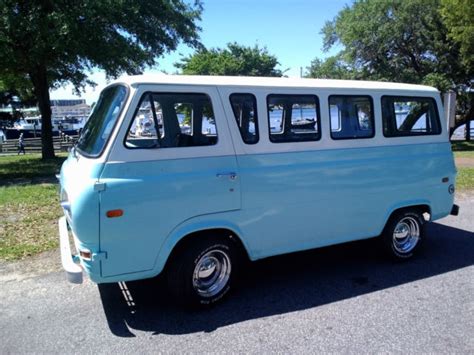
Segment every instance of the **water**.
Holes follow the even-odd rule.
[[[300,108],[292,110],[292,124],[300,120],[316,120],[317,118],[316,112],[315,108]],[[269,116],[270,128],[272,132],[281,132],[281,127],[283,115],[283,110],[278,109],[276,110],[269,111]]]

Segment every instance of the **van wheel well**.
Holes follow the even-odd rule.
[[[235,246],[236,253],[246,262],[250,260],[246,249],[240,238],[232,231],[227,229],[221,228],[214,229],[203,230],[191,233],[187,235],[180,239],[173,249],[167,261],[165,267],[166,269],[173,259],[178,255],[187,247],[198,240],[202,237],[215,239],[216,241],[224,239],[232,241]]]
[[[430,221],[431,219],[431,210],[429,206],[430,205],[414,205],[412,206],[407,206],[400,208],[397,209],[393,211],[392,212],[387,220],[387,224],[390,219],[391,219],[393,215],[397,214],[402,211],[413,210],[418,211],[423,218],[425,222]]]

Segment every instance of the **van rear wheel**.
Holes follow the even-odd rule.
[[[397,260],[403,260],[411,258],[418,250],[424,238],[424,219],[420,212],[416,210],[405,210],[396,213],[391,216],[384,230],[382,237],[383,246],[387,253],[393,258]]]
[[[204,239],[194,241],[182,249],[172,260],[167,273],[168,283],[169,288],[178,303],[189,306],[204,306],[213,304],[222,299],[230,290],[236,272],[237,264],[237,256],[231,240]]]

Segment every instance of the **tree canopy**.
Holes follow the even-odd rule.
[[[472,27],[474,19],[472,1],[468,0],[412,0],[408,1],[370,0],[357,0],[352,4],[344,7],[333,20],[327,22],[321,31],[324,36],[324,49],[328,50],[337,44],[342,46],[340,53],[323,61],[315,59],[307,70],[310,77],[329,77],[345,79],[363,79],[412,83],[420,83],[437,87],[441,91],[456,89],[461,97],[460,102],[464,104],[464,111],[456,125],[462,125],[467,119],[472,118],[472,98],[467,98],[466,88],[471,86],[474,73],[472,58]]]
[[[197,75],[218,75],[241,76],[267,76],[278,77],[283,75],[283,71],[275,68],[280,64],[274,55],[269,54],[266,48],[260,48],[256,45],[253,47],[247,47],[235,43],[229,43],[225,49],[217,48],[208,49],[202,48],[195,53],[183,59],[180,63],[174,65],[181,70],[182,74]]]
[[[448,31],[448,37],[458,44],[460,49],[461,59],[464,65],[469,68],[469,73],[473,76],[474,66],[474,3],[470,0],[441,0],[441,7],[440,12]]]
[[[23,105],[32,106],[37,104],[36,98],[33,92],[33,89],[30,82],[24,77],[18,77],[10,75],[6,75],[0,78],[0,104],[5,105],[10,105],[14,102],[19,102]]]
[[[355,70],[339,56],[332,56],[323,60],[316,58],[311,62],[310,66],[305,69],[307,69],[306,76],[308,77],[326,79],[341,79],[345,80],[356,79],[358,74],[356,70]]]
[[[198,0],[192,5],[182,0],[80,0],[72,2],[65,0],[0,0],[0,78],[13,78],[18,81],[29,81],[38,102],[43,122],[42,128],[43,158],[53,157],[52,132],[49,90],[69,82],[78,90],[91,83],[86,74],[93,68],[102,68],[108,77],[115,77],[122,73],[135,74],[140,73],[145,67],[154,65],[159,57],[165,53],[175,49],[180,41],[194,47],[200,47],[198,33],[200,29],[195,22],[200,19],[202,7]]]

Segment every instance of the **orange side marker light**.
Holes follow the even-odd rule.
[[[123,214],[124,213],[122,209],[116,209],[114,210],[110,210],[106,212],[106,216],[109,218],[121,217]]]

